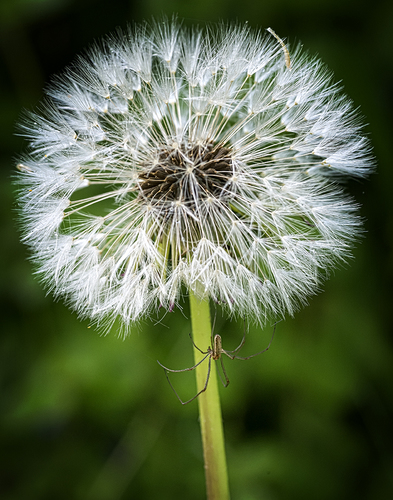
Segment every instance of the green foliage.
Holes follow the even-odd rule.
[[[142,5],[123,2],[61,2],[27,1],[1,3],[3,71],[0,77],[2,119],[1,128],[1,272],[0,291],[2,310],[0,349],[1,401],[0,445],[2,452],[0,495],[3,500],[35,500],[204,499],[204,476],[196,401],[183,407],[177,400],[156,360],[174,369],[193,366],[188,307],[160,317],[160,322],[146,322],[123,342],[114,332],[103,338],[78,319],[62,303],[54,303],[34,279],[25,248],[18,241],[9,175],[14,156],[22,146],[20,140],[11,136],[22,105],[32,107],[38,102],[42,81],[49,81],[51,71],[59,71],[90,39],[103,35],[126,22],[176,10],[188,24],[223,19],[249,20],[251,25],[272,26],[281,37],[299,38],[344,80],[347,92],[361,107],[369,122],[379,166],[372,182],[348,186],[364,208],[368,231],[351,266],[336,273],[319,296],[295,318],[278,323],[270,351],[246,361],[224,359],[230,385],[221,391],[232,498],[243,500],[306,500],[387,499],[393,496],[392,474],[393,448],[389,440],[393,413],[392,358],[390,327],[391,257],[388,250],[391,239],[392,205],[388,103],[390,92],[386,75],[392,64],[392,32],[388,29],[389,5],[376,1],[366,9],[355,8],[350,0],[340,2],[280,1],[267,3],[245,1],[241,5],[220,0],[186,3],[173,0],[149,0]],[[243,337],[243,321],[229,322],[217,315],[216,333],[221,333],[225,349],[234,349]],[[251,326],[241,355],[247,356],[268,346],[274,326],[261,331]],[[181,373],[170,378],[184,399],[195,395],[194,373]]]

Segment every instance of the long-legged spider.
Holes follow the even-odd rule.
[[[261,351],[246,357],[237,356],[235,353],[239,351],[245,343],[246,331],[244,328],[244,335],[238,347],[231,351],[223,349],[222,344],[222,339],[219,334],[213,335],[214,326],[213,326],[211,338],[211,346],[207,347],[207,351],[202,351],[194,342],[190,334],[190,338],[194,346],[204,357],[197,363],[191,367],[177,370],[171,369],[163,365],[157,360],[158,364],[163,368],[169,384],[182,405],[188,404],[195,399],[202,393],[206,391],[210,376],[212,359],[216,361],[220,360],[220,362],[225,381],[223,380],[219,371],[218,370],[219,376],[224,387],[229,386],[229,379],[224,367],[222,356],[224,354],[231,359],[247,360],[265,352],[270,348],[275,332],[276,325],[275,323],[272,336],[268,345],[265,349]],[[189,371],[193,370],[207,359],[208,357],[208,368],[207,375],[204,387],[192,398],[184,402],[180,397],[173,386],[168,376],[168,372],[176,373]]]

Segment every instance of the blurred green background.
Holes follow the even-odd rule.
[[[4,500],[37,499],[41,500],[200,499],[205,497],[202,456],[196,401],[183,408],[174,396],[156,359],[175,369],[192,365],[187,304],[158,323],[146,320],[123,342],[114,333],[102,338],[60,303],[54,303],[34,278],[26,250],[19,240],[13,209],[15,203],[10,179],[16,158],[26,143],[14,134],[15,124],[23,108],[33,109],[43,95],[42,90],[52,74],[60,71],[88,44],[125,23],[176,12],[187,24],[226,19],[250,22],[250,26],[270,27],[291,42],[300,40],[311,53],[318,53],[333,71],[365,116],[378,163],[378,171],[369,181],[350,183],[347,187],[361,204],[366,223],[365,237],[355,250],[355,259],[344,269],[338,270],[318,296],[294,318],[279,323],[270,351],[249,361],[225,361],[231,383],[222,396],[231,491],[233,500],[338,500],[352,498],[360,500],[393,499],[393,444],[391,439],[393,408],[393,364],[391,327],[392,287],[392,212],[393,174],[391,169],[393,62],[393,2],[378,0],[365,4],[352,0],[242,0],[202,0],[187,2],[178,0],[112,1],[76,0],[0,0],[1,196],[1,330],[0,497]],[[224,334],[225,348],[234,348],[243,336],[243,323],[228,323],[219,315],[216,331]],[[263,349],[269,341],[274,327],[268,325],[263,332],[251,326],[243,355]],[[193,373],[179,374],[173,382],[185,399],[195,394]]]

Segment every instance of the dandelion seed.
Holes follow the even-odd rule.
[[[291,67],[290,56],[289,52],[284,43],[278,36],[271,28],[268,28],[267,31],[271,33],[277,40],[280,44],[284,52],[285,60],[286,65],[288,69]]]
[[[39,273],[49,290],[65,299],[79,314],[107,328],[120,316],[126,333],[128,326],[161,306],[171,311],[180,301],[183,288],[219,303],[231,314],[250,317],[262,324],[268,315],[292,314],[310,295],[316,293],[328,271],[350,255],[350,247],[360,228],[355,206],[338,185],[340,178],[366,176],[372,167],[370,149],[354,109],[319,60],[283,43],[271,29],[269,35],[241,26],[186,30],[174,22],[135,27],[106,40],[102,48],[95,47],[53,82],[40,112],[32,115],[21,125],[31,147],[18,166],[19,199],[24,241],[30,246]]]

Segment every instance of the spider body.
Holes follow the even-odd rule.
[[[225,352],[222,348],[222,340],[220,335],[216,334],[214,337],[213,348],[211,351],[211,356],[213,360],[217,360],[220,359],[222,353],[226,353]]]
[[[206,351],[203,351],[194,343],[190,334],[191,340],[194,346],[204,357],[197,363],[191,367],[183,369],[174,370],[166,367],[157,360],[158,364],[163,368],[169,384],[179,400],[183,405],[187,404],[194,400],[202,393],[206,391],[210,376],[212,359],[216,361],[220,360],[221,368],[225,379],[224,381],[219,371],[218,372],[219,375],[224,387],[228,386],[230,382],[224,367],[222,356],[224,354],[231,359],[247,360],[265,352],[269,349],[275,333],[275,328],[274,326],[273,334],[267,347],[263,350],[250,356],[244,357],[237,356],[236,353],[244,346],[246,333],[244,329],[244,334],[242,340],[238,346],[238,347],[231,351],[223,350],[221,336],[217,334],[211,337],[211,346],[208,347]],[[202,363],[206,360],[208,358],[208,367],[205,385],[194,397],[186,401],[182,400],[174,388],[168,376],[168,372],[176,373],[194,370]]]

